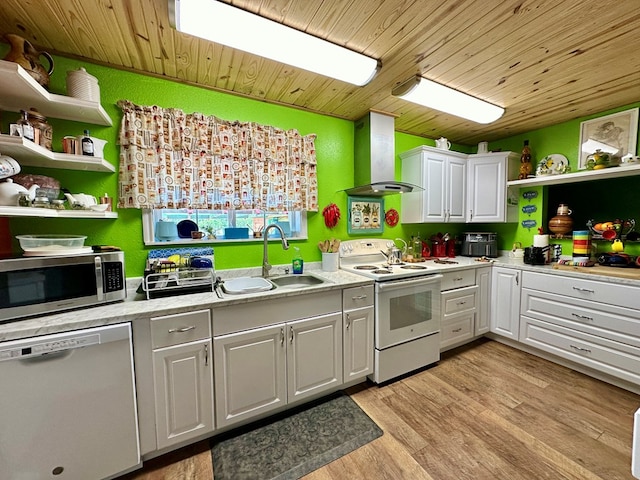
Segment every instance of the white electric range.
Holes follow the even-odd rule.
[[[416,263],[406,263],[389,265],[384,253],[395,243],[388,239],[361,239],[342,242],[340,250],[340,269],[374,279],[374,311],[375,333],[374,372],[369,378],[378,384],[439,361],[440,355],[440,324],[441,320],[440,293],[441,271],[449,267],[457,266],[459,262],[449,259],[439,259]]]

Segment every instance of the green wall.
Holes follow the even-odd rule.
[[[61,151],[60,140],[64,135],[76,135],[88,128],[93,136],[108,140],[104,157],[117,167],[118,161],[117,138],[121,114],[115,102],[124,99],[140,104],[180,108],[187,112],[197,111],[229,120],[252,121],[288,129],[297,128],[301,134],[316,133],[320,212],[308,214],[308,240],[295,241],[307,263],[320,260],[317,241],[333,237],[347,240],[347,195],[341,190],[353,186],[353,122],[157,78],[114,69],[62,57],[55,57],[55,71],[52,77],[50,91],[64,95],[66,71],[84,67],[99,80],[102,104],[113,122],[113,127],[105,127],[49,118],[54,130],[54,150]],[[122,209],[115,220],[11,218],[10,225],[12,235],[38,233],[88,234],[87,244],[104,244],[117,245],[125,251],[128,277],[142,276],[147,253],[142,238],[141,211],[134,209]],[[552,153],[561,153],[568,157],[574,170],[577,162],[579,123],[587,118],[583,118],[490,143],[490,149],[520,151],[524,139],[529,139],[536,160]],[[408,239],[417,233],[424,239],[438,232],[456,234],[466,231],[498,231],[499,249],[510,249],[515,240],[530,246],[535,229],[526,230],[519,223],[494,225],[434,224],[407,224],[391,228],[385,225],[382,237]],[[72,192],[116,196],[118,175],[114,174],[25,167],[22,171],[53,176]],[[590,199],[597,207],[598,215],[640,218],[636,205],[637,177],[615,183],[611,194],[599,194]],[[214,244],[217,269],[260,266],[262,258],[262,243]],[[421,145],[434,145],[434,140],[396,132],[396,154]],[[337,227],[332,230],[326,229],[321,212],[322,208],[332,202],[338,204],[343,216]],[[270,261],[275,264],[290,263],[293,250],[284,251],[275,242],[269,247]],[[545,200],[549,195],[547,188],[537,187],[539,207],[536,213],[538,223],[545,225],[548,218]],[[400,211],[400,195],[384,196],[385,210],[392,208]],[[18,115],[10,112],[3,112],[0,126],[5,133]],[[475,150],[471,145],[453,145],[451,149],[469,153]],[[640,103],[598,114],[594,117],[633,107]],[[396,179],[400,178],[400,162],[396,156]],[[577,188],[589,190],[592,183],[583,183]],[[6,45],[0,45],[0,56],[6,52]],[[578,205],[566,199],[575,211]],[[14,250],[21,252],[15,241]],[[521,213],[521,220],[530,217]],[[520,195],[520,205],[524,204]]]
[[[575,183],[543,187],[521,188],[519,198],[520,219],[512,232],[503,232],[500,248],[508,249],[514,241],[521,242],[524,247],[532,244],[533,235],[537,233],[537,228],[527,229],[521,226],[521,221],[530,218],[536,220],[538,225],[543,227],[544,233],[548,233],[548,220],[556,215],[558,203],[568,203],[573,212],[574,230],[587,229],[586,220],[605,221],[632,218],[640,222],[640,202],[638,202],[638,192],[640,188],[640,176]],[[576,119],[496,141],[489,144],[490,151],[500,149],[520,152],[525,139],[529,141],[532,151],[532,158],[536,161],[533,166],[534,170],[538,161],[551,154],[564,154],[569,161],[572,171],[578,171],[580,125],[583,121],[640,106],[640,101],[632,104]],[[640,255],[640,244],[628,242],[625,246],[625,252],[634,255]],[[529,203],[534,204],[539,208],[535,214],[527,215],[521,211],[521,207]],[[563,245],[563,254],[572,254],[571,240],[552,240]],[[537,198],[530,202],[521,195],[526,191],[535,191],[539,194]],[[601,241],[597,243],[598,252],[610,251],[610,242]],[[640,224],[635,231],[640,231]]]

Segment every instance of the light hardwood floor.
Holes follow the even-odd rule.
[[[383,479],[484,480],[555,479],[592,480],[633,479],[630,472],[633,414],[640,406],[639,396],[494,341],[483,339],[446,353],[437,365],[383,386],[364,384],[352,388],[347,392],[384,431],[383,436],[347,455],[306,476],[304,480]],[[211,480],[213,476],[208,441],[194,445],[146,463],[144,468],[118,480]]]

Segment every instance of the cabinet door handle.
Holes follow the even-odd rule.
[[[284,346],[285,336],[284,332],[284,328],[281,328],[280,331],[280,335],[281,339],[280,340],[281,346]]]
[[[293,327],[290,327],[290,342],[292,345],[294,338],[294,331]]]
[[[579,347],[574,345],[570,345],[571,348],[578,351],[587,353],[591,353],[591,350],[586,348]]]
[[[577,291],[582,292],[591,293],[595,293],[595,291],[591,289],[587,289],[587,288],[573,286],[572,288]]]
[[[519,286],[519,272],[517,272],[515,277],[516,285]]]
[[[595,320],[591,317],[574,313],[572,311],[571,315],[576,318],[586,320],[591,321]]]
[[[348,312],[346,315],[347,322],[345,327],[347,331],[348,329],[349,331],[350,325],[350,315]]]
[[[204,345],[205,364],[205,366],[209,366],[209,356],[208,345]]]
[[[192,326],[194,325],[185,327],[177,328],[173,328],[168,330],[168,333],[182,333],[190,331],[196,329],[196,326]]]
[[[473,210],[468,211],[470,212],[470,220],[473,219]]]
[[[358,295],[360,296],[356,296],[352,297],[352,300],[356,301],[359,300],[363,300],[367,299],[367,295]]]

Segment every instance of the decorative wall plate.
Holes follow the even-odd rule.
[[[399,220],[399,216],[397,211],[394,209],[389,209],[385,214],[385,222],[388,226],[392,227],[396,226]]]

